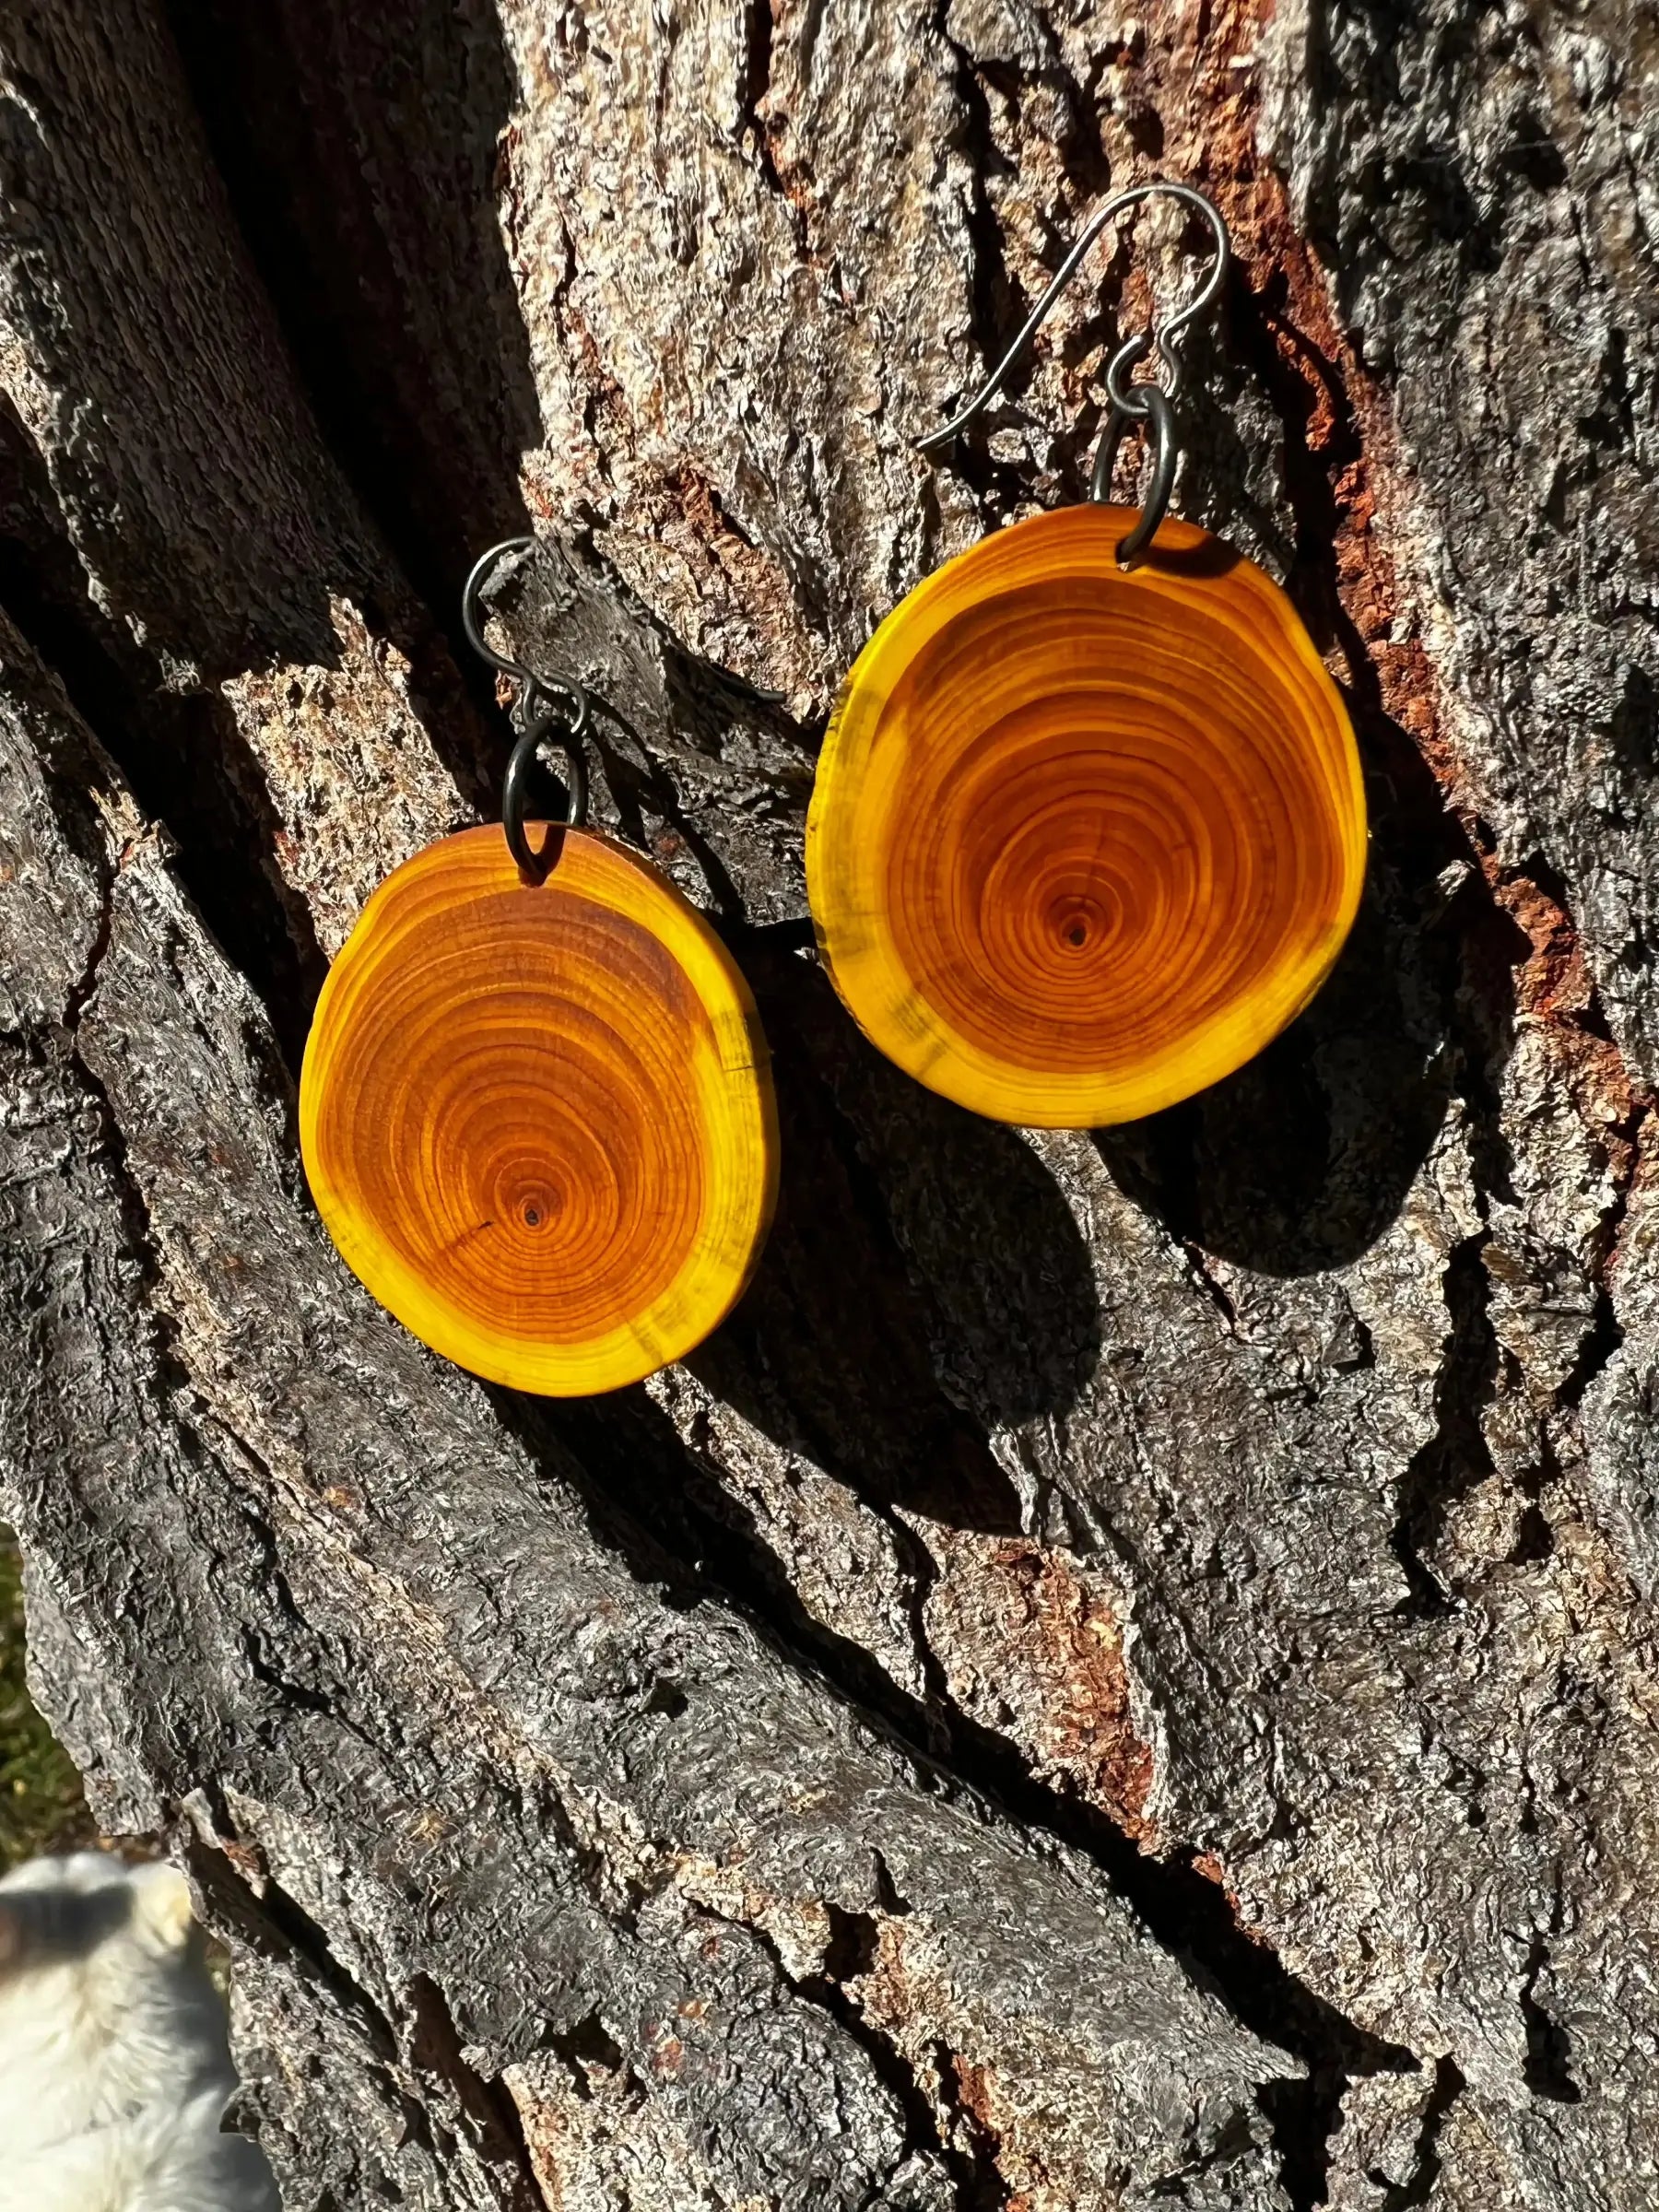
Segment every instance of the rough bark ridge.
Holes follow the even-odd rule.
[[[4,1504],[28,1547],[39,1688],[113,1819],[171,1828],[235,1955],[253,2124],[296,2206],[925,2207],[1649,2206],[1654,2195],[1659,1271],[1648,1098],[1659,1062],[1653,918],[1655,265],[1659,24],[1637,2],[1258,12],[1242,0],[1118,18],[1083,0],[438,4],[344,14],[301,0],[99,0],[54,10],[1,9],[0,991]],[[805,947],[799,837],[818,716],[869,625],[929,566],[1004,519],[1078,490],[1106,346],[1182,279],[1175,230],[1146,212],[1071,300],[989,437],[932,473],[911,444],[969,384],[1107,189],[1159,171],[1209,184],[1241,249],[1222,328],[1194,336],[1182,505],[1285,576],[1353,700],[1375,812],[1372,879],[1351,951],[1307,1018],[1259,1062],[1191,1106],[1127,1131],[1028,1138],[947,1110],[864,1050]],[[321,965],[384,869],[486,805],[505,739],[445,634],[467,556],[528,519],[541,541],[496,590],[502,635],[600,693],[601,805],[714,912],[755,985],[777,1059],[786,1193],[761,1277],[717,1340],[644,1390],[564,1408],[490,1394],[424,1355],[348,1280],[310,1213],[292,1145],[292,1075]]]

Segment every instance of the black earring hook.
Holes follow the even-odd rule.
[[[1214,257],[1207,276],[1185,304],[1150,331],[1134,335],[1119,347],[1107,367],[1106,385],[1112,406],[1098,449],[1089,498],[1102,504],[1109,500],[1112,468],[1123,434],[1131,422],[1146,423],[1155,435],[1155,471],[1141,519],[1118,546],[1118,559],[1127,566],[1138,558],[1166,512],[1178,452],[1170,401],[1180,388],[1181,364],[1171,342],[1217,296],[1232,257],[1227,224],[1212,201],[1195,186],[1157,179],[1119,192],[1098,211],[1073,244],[1042,295],[978,392],[949,422],[917,441],[918,450],[931,454],[953,441],[992,402],[1096,240],[1123,209],[1161,194],[1178,200],[1205,217],[1214,237]],[[1126,371],[1156,347],[1167,370],[1167,387],[1148,380],[1124,382]]]
[[[488,549],[475,563],[464,586],[461,607],[463,629],[469,643],[481,659],[522,687],[521,702],[526,724],[513,748],[502,786],[502,827],[512,859],[527,882],[543,882],[557,857],[560,840],[557,832],[547,839],[539,854],[529,845],[524,818],[526,782],[544,744],[555,745],[563,752],[567,765],[568,806],[560,830],[584,828],[588,811],[588,779],[582,742],[591,724],[591,702],[585,688],[572,677],[538,673],[496,652],[486,641],[477,611],[483,582],[500,557],[535,547],[533,535],[507,539]]]

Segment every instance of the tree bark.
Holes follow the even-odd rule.
[[[1372,11],[1232,0],[1117,18],[1089,1],[412,2],[400,12],[208,0],[0,6],[0,454],[1,1505],[26,1546],[36,1688],[112,1824],[167,1830],[231,1950],[246,2108],[296,2212],[379,2205],[750,2212],[771,2207],[1645,2207],[1659,2139],[1659,1293],[1650,1094],[1659,1059],[1654,810],[1659,34],[1640,1]],[[1240,253],[1220,327],[1192,333],[1179,507],[1282,575],[1350,699],[1373,809],[1367,903],[1335,977],[1286,1038],[1200,1100],[1126,1130],[1030,1135],[976,1121],[909,1084],[860,1042],[811,956],[799,855],[821,716],[868,627],[939,559],[1084,484],[1108,346],[1183,285],[1178,228],[1144,210],[1070,298],[989,436],[930,470],[912,445],[974,383],[1106,192],[1160,172],[1212,190]],[[598,806],[713,914],[757,993],[777,1068],[785,1189],[761,1273],[717,1337],[643,1388],[570,1406],[485,1389],[412,1342],[347,1275],[310,1209],[294,1145],[293,1076],[322,968],[387,869],[491,806],[508,735],[454,635],[459,578],[491,538],[535,527],[491,592],[501,638],[597,694]]]

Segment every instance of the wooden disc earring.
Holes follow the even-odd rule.
[[[1081,1127],[1135,1119],[1205,1088],[1256,1053],[1304,1007],[1331,969],[1357,912],[1367,831],[1357,747],[1342,700],[1287,595],[1259,568],[1199,527],[1165,517],[1177,457],[1173,415],[1163,387],[1124,376],[1156,345],[1173,392],[1180,371],[1171,341],[1218,291],[1230,250],[1219,211],[1192,186],[1159,182],[1120,193],[1091,220],[983,388],[923,450],[951,441],[992,399],[1095,239],[1121,208],[1162,192],[1201,213],[1214,234],[1214,264],[1194,298],[1155,331],[1129,338],[1109,364],[1110,401],[1088,502],[1024,520],[988,537],[927,578],[880,624],[842,685],[820,756],[806,831],[807,886],[820,951],[839,994],[871,1041],[922,1083],[984,1116],[1028,1125]],[[1119,441],[1131,424],[1144,429],[1155,463],[1143,511],[1107,504]]]
[[[769,1056],[750,990],[711,926],[673,885],[627,845],[585,827],[588,695],[575,681],[535,675],[490,650],[477,620],[477,592],[499,556],[534,543],[522,538],[493,548],[474,568],[464,593],[464,625],[477,652],[521,684],[524,724],[504,781],[501,827],[468,829],[420,850],[374,891],[324,982],[303,1058],[300,1123],[304,1165],[321,1217],[347,1263],[382,1304],[429,1347],[489,1381],[548,1395],[589,1394],[633,1382],[693,1349],[727,1313],[746,1286],[769,1228],[777,1188],[778,1140]],[[563,822],[525,823],[525,786],[542,747],[552,744],[566,757],[570,804]]]

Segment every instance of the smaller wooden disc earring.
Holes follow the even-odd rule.
[[[1175,476],[1176,335],[1218,291],[1230,248],[1220,213],[1194,187],[1159,181],[1119,193],[1090,222],[973,401],[922,448],[947,445],[987,406],[1100,231],[1123,207],[1164,193],[1205,217],[1214,239],[1213,265],[1194,298],[1155,331],[1128,338],[1108,366],[1110,401],[1087,503],[1031,517],[988,537],[925,579],[878,627],[842,685],[820,756],[807,824],[807,884],[821,954],[839,994],[872,1042],[922,1083],[982,1115],[1021,1124],[1083,1127],[1139,1118],[1209,1086],[1255,1054],[1304,1007],[1332,967],[1355,916],[1363,877],[1367,830],[1358,752],[1341,698],[1288,597],[1258,567],[1197,526],[1164,518]],[[1145,431],[1155,463],[1142,512],[1108,505],[1117,449],[1131,425]],[[1170,386],[1124,378],[1156,346]]]
[[[486,553],[467,579],[462,610],[469,640],[488,663],[521,684],[524,725],[505,776],[501,826],[462,830],[418,852],[374,891],[324,982],[303,1058],[300,1119],[303,1160],[320,1215],[347,1263],[384,1306],[429,1347],[488,1380],[554,1396],[601,1393],[639,1380],[692,1349],[727,1313],[746,1286],[768,1230],[778,1185],[778,1139],[769,1055],[748,986],[710,925],[672,884],[622,842],[586,828],[587,692],[570,679],[532,674],[488,647],[477,618],[477,591],[499,557],[535,542],[516,538]],[[547,745],[564,752],[570,801],[563,822],[525,823],[526,782]]]

